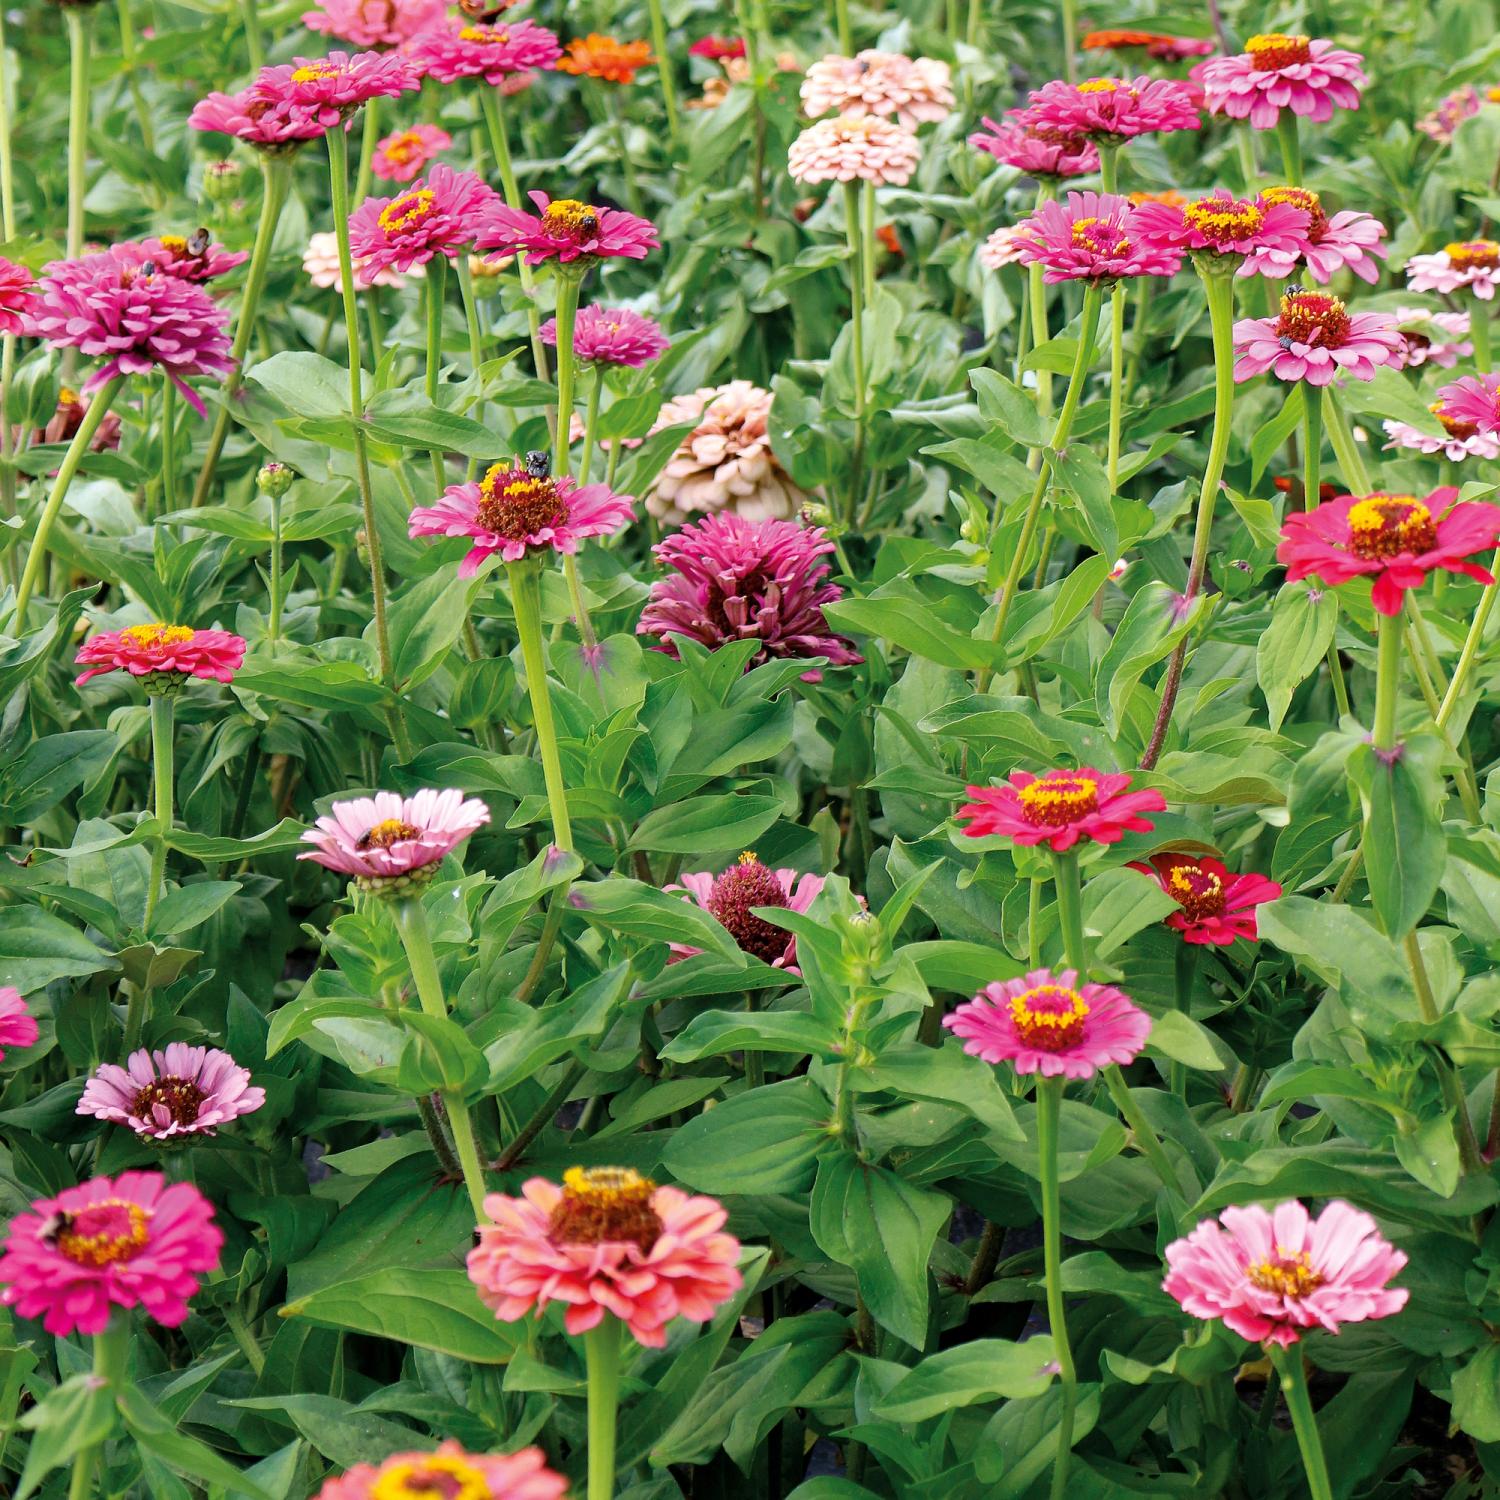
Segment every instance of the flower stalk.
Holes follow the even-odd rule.
[[[170,694],[161,693],[150,696],[150,722],[152,749],[154,802],[152,808],[159,829],[152,848],[143,927],[149,933],[153,917],[161,896],[165,873],[167,841],[173,825],[174,757],[174,699]]]
[[[1265,1350],[1278,1374],[1302,1458],[1311,1500],[1333,1500],[1333,1491],[1308,1389],[1303,1357],[1295,1344],[1288,1348],[1268,1343]]]
[[[1056,1445],[1049,1493],[1052,1500],[1064,1500],[1067,1491],[1077,1399],[1077,1377],[1066,1321],[1066,1306],[1061,1285],[1060,1175],[1058,1157],[1061,1105],[1066,1080],[1060,1076],[1038,1078],[1036,1094],[1037,1128],[1043,1233],[1045,1295],[1049,1325],[1056,1350],[1063,1404],[1056,1425]]]
[[[850,466],[850,480],[844,518],[846,526],[854,525],[862,480],[867,395],[863,345],[863,318],[864,304],[862,267],[863,257],[859,204],[860,185],[852,181],[845,184],[846,237],[849,254],[849,275],[851,306],[851,323],[850,327],[855,434]]]
[[[68,259],[81,257],[84,242],[87,138],[89,123],[89,66],[90,44],[87,7],[69,4],[62,9],[69,39],[70,73],[68,162],[68,200],[66,246]]]
[[[512,599],[548,798],[555,846],[571,853],[573,844],[566,790],[550,696],[542,630],[540,587],[540,561],[534,557],[507,564],[511,585]]]
[[[670,139],[674,146],[679,142],[681,132],[679,111],[677,101],[662,0],[647,0],[653,51],[656,57],[658,74]]]
[[[103,1333],[93,1335],[93,1376],[96,1382],[115,1390],[125,1382],[130,1345],[129,1313],[117,1309]],[[84,1446],[75,1455],[71,1467],[68,1500],[89,1500],[94,1490],[95,1471],[103,1448],[102,1442]]]
[[[587,1500],[613,1500],[615,1489],[617,1423],[622,1339],[622,1323],[607,1312],[597,1326],[584,1335],[587,1372],[588,1437],[587,1442]]]

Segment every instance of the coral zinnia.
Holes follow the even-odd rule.
[[[1023,225],[1001,227],[994,230],[978,248],[978,258],[982,266],[989,270],[994,271],[1023,260],[1022,247],[1026,240]]]
[[[393,198],[370,198],[361,203],[349,218],[350,249],[368,271],[390,269],[403,273],[440,255],[454,260],[486,223],[486,215],[504,200],[472,171],[457,171],[439,162],[430,173]]]
[[[1124,141],[1144,134],[1200,128],[1200,91],[1193,85],[1179,80],[1155,79],[1143,76],[1132,79],[1092,78],[1076,85],[1057,79],[1030,93],[1027,107],[1011,114],[1024,125],[1076,135]]]
[[[447,0],[317,0],[317,8],[303,13],[301,20],[309,29],[335,37],[360,48],[398,47],[430,28],[442,25],[447,12]]]
[[[1076,279],[1110,284],[1126,277],[1145,275],[1171,276],[1179,269],[1182,251],[1144,242],[1136,226],[1137,209],[1126,199],[1117,195],[1090,192],[1068,192],[1066,202],[1046,201],[1016,230],[1016,244],[1021,259],[1028,264],[1039,263],[1046,268],[1044,280],[1051,284]]]
[[[4,1057],[6,1049],[15,1049],[32,1046],[38,1040],[39,1032],[38,1022],[31,1014],[19,990],[12,986],[0,986],[0,1058]]]
[[[793,179],[801,183],[867,181],[877,186],[907,184],[919,161],[920,149],[915,133],[893,121],[871,115],[847,115],[817,121],[795,138],[788,149],[787,168]]]
[[[1385,313],[1350,313],[1341,299],[1319,292],[1297,291],[1281,296],[1279,317],[1241,320],[1234,325],[1235,380],[1241,382],[1269,371],[1285,382],[1303,380],[1314,386],[1327,386],[1339,373],[1361,380],[1373,379],[1377,367],[1397,363],[1404,343],[1393,316]]]
[[[378,141],[372,161],[373,175],[384,180],[406,183],[419,175],[429,162],[453,144],[451,136],[439,127],[424,122],[392,133]]]
[[[596,1327],[607,1314],[620,1318],[640,1344],[658,1349],[666,1344],[666,1326],[678,1316],[702,1323],[741,1286],[738,1240],[721,1231],[728,1215],[717,1201],[658,1185],[626,1168],[569,1168],[561,1185],[536,1177],[523,1184],[519,1199],[496,1193],[486,1196],[484,1207],[491,1221],[478,1226],[478,1243],[467,1257],[468,1273],[481,1299],[503,1321],[511,1322],[556,1302],[566,1305],[565,1329],[576,1336]]]
[[[1324,210],[1318,194],[1301,187],[1277,186],[1264,189],[1256,200],[1261,207],[1281,203],[1302,209],[1309,217],[1302,257],[1309,274],[1320,283],[1328,283],[1337,271],[1346,267],[1367,283],[1375,284],[1380,270],[1375,260],[1385,258],[1387,250],[1380,242],[1386,234],[1386,228],[1369,214],[1355,211],[1341,211],[1330,218]]]
[[[100,1176],[50,1198],[39,1199],[12,1220],[4,1252],[0,1256],[0,1301],[26,1318],[42,1318],[45,1331],[63,1337],[77,1330],[90,1336],[104,1332],[113,1308],[143,1306],[151,1317],[168,1328],[180,1325],[188,1315],[188,1299],[198,1291],[201,1275],[216,1268],[224,1236],[214,1223],[212,1206],[193,1184],[168,1184],[161,1173],[130,1171],[114,1180]]]
[[[137,1134],[159,1142],[196,1134],[213,1135],[217,1126],[259,1109],[265,1102],[264,1090],[250,1085],[250,1073],[222,1050],[174,1042],[154,1053],[142,1048],[129,1056],[126,1067],[103,1063],[85,1085],[76,1112],[130,1127]]]
[[[1295,1199],[1269,1210],[1259,1205],[1230,1207],[1165,1248],[1169,1270],[1162,1287],[1190,1314],[1206,1320],[1219,1319],[1245,1339],[1286,1346],[1299,1342],[1303,1329],[1320,1328],[1336,1334],[1343,1324],[1394,1315],[1406,1304],[1408,1291],[1386,1285],[1407,1264],[1407,1256],[1380,1236],[1373,1217],[1340,1200],[1330,1201],[1316,1219]]]
[[[1381,613],[1392,617],[1400,612],[1405,591],[1420,586],[1430,572],[1440,568],[1468,576],[1486,584],[1495,582],[1489,571],[1469,558],[1492,551],[1500,534],[1500,506],[1479,502],[1453,504],[1458,492],[1454,487],[1442,487],[1419,499],[1412,495],[1377,493],[1362,497],[1344,495],[1309,512],[1289,514],[1284,521],[1276,558],[1286,566],[1288,582],[1316,575],[1332,587],[1363,575],[1373,579],[1372,604]]]
[[[1183,37],[1138,30],[1117,29],[1089,32],[1083,36],[1079,44],[1082,50],[1145,50],[1150,57],[1173,61],[1178,61],[1195,56],[1207,56],[1213,52],[1215,43],[1206,39]]]
[[[964,1051],[992,1065],[1009,1061],[1017,1073],[1078,1079],[1087,1078],[1105,1066],[1129,1063],[1144,1048],[1151,1029],[1150,1017],[1115,987],[1079,981],[1077,971],[1037,969],[1013,980],[992,984],[944,1018],[943,1024],[963,1040]]]
[[[509,21],[502,19],[486,24],[453,17],[447,25],[423,33],[409,46],[408,53],[425,75],[445,84],[468,78],[481,78],[492,86],[502,87],[514,77],[536,69],[551,70],[563,53],[556,34],[528,20]]]
[[[18,335],[25,330],[27,315],[39,298],[33,273],[26,267],[0,256],[0,334]]]
[[[1500,242],[1483,239],[1449,243],[1439,252],[1411,256],[1405,267],[1408,284],[1413,291],[1433,291],[1446,295],[1464,286],[1483,301],[1494,299],[1496,286],[1500,284]]]
[[[1000,123],[989,117],[982,117],[984,129],[968,136],[968,144],[1031,177],[1061,179],[1097,172],[1100,166],[1097,147],[1087,136],[1048,128],[1029,126],[1014,117]]]
[[[681,874],[680,883],[665,886],[667,892],[682,892],[685,899],[703,908],[731,934],[741,950],[773,966],[799,975],[795,935],[754,914],[754,908],[781,908],[799,913],[806,912],[825,886],[825,877],[788,868],[773,869],[761,863],[753,851],[745,851],[736,862],[717,875],[707,871]],[[685,944],[669,943],[671,963],[693,956],[703,950]]]
[[[1355,109],[1369,80],[1362,70],[1362,55],[1335,47],[1331,41],[1304,36],[1273,33],[1249,37],[1244,54],[1209,59],[1192,70],[1192,77],[1202,85],[1209,112],[1249,121],[1256,129],[1274,128],[1284,107],[1317,123],[1329,121],[1335,108]]]
[[[565,265],[584,259],[587,265],[598,259],[617,257],[640,259],[660,245],[654,224],[629,212],[570,199],[550,199],[546,192],[534,191],[527,195],[539,211],[533,215],[499,202],[490,213],[476,243],[481,251],[525,252],[526,263],[533,265],[555,258]]]
[[[567,1480],[546,1467],[545,1455],[534,1446],[506,1454],[470,1454],[454,1440],[441,1443],[435,1452],[396,1453],[377,1464],[355,1464],[342,1474],[325,1480],[315,1500],[565,1500]]]
[[[1165,810],[1166,802],[1159,790],[1128,791],[1130,774],[1102,772],[1091,767],[1081,767],[1076,771],[1052,770],[1039,777],[1027,771],[1013,771],[1006,784],[996,787],[969,786],[965,790],[973,800],[959,808],[956,817],[969,822],[964,831],[971,837],[1002,836],[1019,845],[1046,844],[1057,853],[1071,849],[1080,839],[1103,843],[1117,843],[1125,832],[1149,831],[1155,825],[1140,813]]]
[[[1306,210],[1284,202],[1265,204],[1235,199],[1227,190],[1219,189],[1207,197],[1178,204],[1155,201],[1139,204],[1137,221],[1141,234],[1151,243],[1216,256],[1241,256],[1240,275],[1261,274],[1281,279],[1291,275],[1305,247],[1310,217]]]
[[[919,124],[943,120],[955,105],[948,62],[865,49],[853,57],[831,54],[810,65],[799,90],[806,115],[813,119],[827,114],[893,116],[899,124],[914,131]]]
[[[79,685],[96,676],[120,669],[142,679],[148,692],[161,694],[183,685],[189,676],[229,683],[243,661],[247,642],[237,635],[219,629],[197,630],[184,626],[151,622],[102,633],[87,640],[78,651],[74,663],[89,668],[75,679]]]
[[[1281,885],[1259,874],[1234,875],[1216,858],[1168,852],[1152,856],[1148,862],[1131,862],[1128,867],[1153,877],[1167,894],[1177,901],[1180,909],[1166,917],[1164,925],[1181,933],[1185,943],[1200,945],[1230,945],[1239,937],[1254,941],[1258,937],[1256,906],[1276,900],[1282,893]]]
[[[578,310],[574,327],[573,344],[575,359],[584,364],[638,368],[660,357],[670,345],[657,322],[631,310],[589,306]],[[541,326],[540,334],[544,342],[556,347],[556,321],[554,317]]]
[[[1453,368],[1459,360],[1472,354],[1473,346],[1466,336],[1470,333],[1470,319],[1467,313],[1431,312],[1424,308],[1399,306],[1393,311],[1405,344],[1398,367],[1419,367],[1427,363],[1443,368]]]
[[[559,71],[576,76],[585,76],[604,82],[628,84],[633,82],[637,71],[654,63],[649,44],[642,40],[623,42],[606,35],[591,33],[585,37],[573,39],[556,65]]]
[[[374,797],[331,802],[329,812],[301,837],[315,847],[298,855],[298,860],[313,860],[330,869],[354,877],[362,888],[390,891],[431,877],[444,857],[491,819],[487,806],[477,799],[466,799],[460,790],[422,789],[407,799],[388,791],[378,791]]]

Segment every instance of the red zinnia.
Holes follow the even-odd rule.
[[[1164,853],[1152,856],[1149,862],[1131,862],[1129,868],[1151,875],[1181,908],[1168,916],[1163,924],[1182,934],[1185,943],[1227,945],[1242,937],[1253,941],[1258,937],[1255,907],[1277,899],[1282,893],[1281,885],[1258,874],[1231,875],[1220,861],[1211,857],[1193,857],[1178,853]]]
[[[1104,773],[1089,766],[1074,771],[1052,770],[1039,777],[1027,771],[1014,771],[1005,786],[965,788],[973,801],[958,808],[957,818],[969,821],[965,832],[972,837],[1000,835],[1019,845],[1047,844],[1056,852],[1066,852],[1082,839],[1103,843],[1117,843],[1125,832],[1149,831],[1155,824],[1138,814],[1165,810],[1166,801],[1159,790],[1127,791],[1132,778],[1126,773]]]

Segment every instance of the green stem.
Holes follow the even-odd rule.
[[[1304,434],[1303,477],[1304,509],[1311,512],[1320,502],[1321,478],[1321,454],[1323,438],[1323,389],[1304,382],[1301,387],[1304,404]],[[1348,693],[1336,643],[1330,640],[1327,656],[1331,684],[1340,718],[1346,716],[1350,709]]]
[[[1154,277],[1142,276],[1137,279],[1136,299],[1132,322],[1131,355],[1125,378],[1124,398],[1128,400],[1138,383],[1141,366],[1143,362],[1148,339],[1149,312],[1151,307]]]
[[[579,276],[565,274],[558,277],[556,284],[556,345],[558,402],[553,449],[553,473],[556,478],[568,477],[574,397],[575,369],[574,333],[581,284]]]
[[[442,363],[442,331],[447,258],[439,253],[426,266],[424,294],[426,333],[424,393],[429,404],[437,406]],[[440,492],[445,484],[444,454],[441,448],[429,450],[436,483]]]
[[[421,896],[395,901],[394,913],[422,1010],[428,1017],[447,1021],[449,1017]],[[441,1093],[469,1197],[477,1222],[484,1219],[485,1181],[465,1098],[462,1089],[446,1089]]]
[[[672,66],[662,0],[648,0],[648,7],[652,42],[671,143],[675,146],[680,138],[680,121]]]
[[[12,139],[11,89],[12,83],[3,14],[0,9],[0,231],[8,242],[16,234],[16,216],[14,186],[14,165]]]
[[[361,122],[362,133],[360,158],[356,172],[352,203],[357,206],[369,196],[373,178],[373,160],[380,133],[380,97],[370,99],[365,105]]]
[[[845,524],[853,526],[860,492],[865,434],[866,382],[863,347],[863,311],[862,240],[859,211],[859,183],[845,183],[846,238],[849,254],[849,276],[851,303],[851,343],[855,436],[854,447],[850,463],[850,480],[845,516]]]
[[[1118,1065],[1110,1064],[1101,1071],[1111,1098],[1133,1136],[1137,1147],[1143,1154],[1163,1185],[1172,1193],[1182,1195],[1181,1184],[1160,1140],[1134,1100]]]
[[[1078,982],[1087,978],[1087,955],[1082,915],[1081,872],[1076,851],[1053,852],[1054,882],[1064,957],[1067,966],[1076,971]]]
[[[1470,301],[1470,332],[1474,350],[1474,360],[1476,368],[1482,375],[1492,371],[1490,304],[1475,298]]]
[[[1355,495],[1364,496],[1373,492],[1372,481],[1337,399],[1330,389],[1323,409],[1329,439],[1345,482]]]
[[[479,379],[479,372],[484,361],[484,343],[474,285],[474,280],[467,253],[461,253],[456,262],[456,267],[466,326],[471,364],[477,385]]]
[[[275,494],[270,497],[272,531],[271,554],[271,589],[267,637],[270,652],[274,656],[280,637],[283,601],[283,536],[282,519],[283,495]]]
[[[89,38],[86,7],[69,4],[63,11],[68,33],[70,52],[70,89],[68,167],[67,257],[75,260],[81,255],[84,241],[85,217],[87,135],[89,126]]]
[[[585,1334],[588,1404],[587,1470],[587,1500],[613,1500],[615,1491],[616,1437],[623,1324],[607,1312],[600,1324]]]
[[[150,718],[153,766],[154,812],[158,825],[158,835],[153,844],[143,927],[150,934],[153,916],[161,895],[164,882],[167,840],[173,825],[174,754],[174,700],[170,695],[160,694],[150,697]]]
[[[1463,1170],[1466,1175],[1483,1174],[1486,1168],[1473,1127],[1461,1078],[1451,1059],[1434,1047],[1433,1058],[1445,1104],[1453,1119],[1453,1131]],[[1416,929],[1412,928],[1402,940],[1413,982],[1420,1016],[1424,1023],[1433,1024],[1440,1018],[1440,1012],[1425,965]]]
[[[116,0],[121,44],[121,57],[131,94],[143,145],[148,153],[154,155],[156,151],[154,128],[148,106],[140,86],[140,65],[137,58],[135,33],[130,0]]]
[[[853,57],[853,47],[848,0],[835,0],[836,27],[839,49],[843,56]]]
[[[1112,497],[1117,490],[1121,443],[1122,414],[1125,390],[1124,369],[1124,332],[1126,301],[1126,291],[1123,283],[1117,283],[1111,291],[1111,341],[1107,477],[1109,493]]]
[[[1295,1344],[1286,1349],[1267,1343],[1266,1350],[1280,1377],[1281,1386],[1297,1440],[1308,1484],[1310,1500],[1333,1500],[1334,1495],[1308,1389],[1301,1348]]]
[[[1302,181],[1303,168],[1297,118],[1290,108],[1282,108],[1278,116],[1276,130],[1287,185],[1300,186]]]
[[[1482,644],[1488,621],[1493,610],[1500,584],[1489,584],[1483,589],[1479,605],[1469,628],[1451,679],[1436,717],[1439,728],[1446,728],[1467,685],[1467,681]],[[1500,578],[1500,549],[1491,562],[1491,573]]]
[[[1064,78],[1070,84],[1076,81],[1075,51],[1076,47],[1076,0],[1062,0],[1061,8]]]
[[[636,174],[635,166],[630,154],[625,120],[616,85],[600,84],[604,95],[606,113],[611,121],[616,140],[624,180],[626,201],[630,211],[638,216],[644,216],[645,209]]]
[[[1045,1295],[1049,1324],[1056,1351],[1062,1394],[1062,1408],[1056,1427],[1057,1446],[1053,1464],[1050,1491],[1051,1500],[1062,1500],[1067,1492],[1077,1394],[1077,1378],[1066,1322],[1066,1307],[1061,1282],[1060,1178],[1058,1160],[1061,1104],[1066,1081],[1060,1076],[1038,1078],[1036,1096],[1036,1113],[1043,1234]]]
[[[538,749],[542,761],[553,829],[553,844],[565,851],[572,851],[573,845],[566,790],[551,703],[542,633],[539,563],[532,558],[508,564],[513,604],[535,724]]]
[[[1397,742],[1397,711],[1399,694],[1402,630],[1401,617],[1380,614],[1377,625],[1377,677],[1372,742],[1376,750],[1392,750]]]
[[[874,184],[867,180],[860,184],[861,212],[861,268],[864,300],[866,307],[873,304],[876,287],[876,196]]]
[[[177,390],[171,376],[164,371],[162,379],[161,444],[162,501],[165,513],[170,514],[176,507],[175,413]]]
[[[95,1380],[116,1389],[123,1385],[126,1377],[130,1344],[129,1313],[117,1309],[103,1333],[95,1335],[93,1341],[93,1373]],[[74,1457],[70,1477],[68,1500],[88,1500],[93,1491],[94,1473],[103,1448],[102,1443],[84,1447]]]
[[[241,0],[246,45],[250,68],[257,72],[264,64],[264,53],[257,8],[257,0]]]
[[[583,445],[580,459],[579,480],[580,485],[587,485],[595,444],[600,405],[604,382],[602,372],[596,369],[587,399]]]
[[[1050,340],[1046,287],[1043,265],[1038,261],[1028,266],[1028,282],[1030,309],[1032,350],[1038,349]],[[1053,408],[1053,390],[1052,373],[1039,366],[1035,372],[1039,412],[1045,418],[1051,415]],[[1049,178],[1038,183],[1035,208],[1056,197],[1056,188]]]
[[[263,1373],[266,1362],[265,1354],[239,1307],[234,1303],[226,1303],[222,1310],[226,1327],[244,1355],[253,1373],[257,1378]]]
[[[507,1172],[522,1158],[526,1150],[567,1101],[568,1097],[585,1075],[587,1068],[583,1063],[570,1063],[558,1082],[512,1140],[504,1147],[495,1160],[494,1167],[497,1172]]]
[[[1174,966],[1174,1007],[1185,1015],[1190,1013],[1192,991],[1200,955],[1200,946],[1183,941],[1178,945]],[[1186,1066],[1174,1059],[1169,1064],[1169,1082],[1172,1092],[1180,1098],[1186,1098]]]

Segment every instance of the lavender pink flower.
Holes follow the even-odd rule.
[[[896,122],[872,115],[847,115],[817,121],[794,139],[788,151],[787,169],[794,180],[803,183],[868,181],[877,186],[907,184],[918,163],[920,151],[916,135]]]
[[[474,172],[458,171],[438,162],[427,175],[393,198],[368,198],[350,215],[350,248],[367,269],[406,272],[440,254],[452,260],[471,243],[503,200]]]
[[[374,888],[433,872],[446,855],[491,820],[488,808],[479,799],[466,799],[460,790],[428,788],[404,798],[394,792],[378,791],[375,796],[332,802],[330,808],[302,838],[315,847],[298,855],[299,860],[312,860]]]
[[[523,253],[528,264],[535,265],[554,258],[566,266],[582,259],[588,264],[601,259],[618,257],[641,259],[651,250],[661,248],[653,223],[623,210],[587,204],[576,199],[550,199],[545,192],[535,191],[527,194],[538,212],[532,215],[499,202],[491,211],[477,241],[478,250]]]
[[[1181,250],[1147,242],[1136,225],[1140,211],[1122,196],[1089,192],[1068,192],[1066,201],[1048,200],[1017,228],[1014,240],[1020,257],[1025,263],[1045,266],[1044,280],[1051,284],[1077,279],[1111,284],[1124,278],[1143,275],[1171,276],[1180,268]]]
[[[1327,386],[1339,374],[1366,381],[1374,378],[1377,367],[1397,364],[1404,344],[1393,315],[1386,313],[1351,313],[1340,299],[1323,293],[1300,291],[1281,296],[1279,317],[1241,320],[1234,325],[1235,381],[1240,382],[1268,372],[1285,381],[1304,381],[1313,386]]]
[[[447,0],[317,0],[317,8],[303,13],[301,20],[309,29],[335,37],[361,49],[400,47],[425,31],[443,24],[447,13]]]
[[[990,233],[978,249],[978,259],[986,270],[997,271],[1008,265],[1023,262],[1022,246],[1026,238],[1022,224],[998,228]]]
[[[322,58],[295,57],[291,63],[263,68],[252,86],[275,105],[306,113],[326,130],[343,124],[352,113],[374,98],[390,98],[420,88],[420,77],[403,54],[368,51],[349,54],[334,49]]]
[[[1417,129],[1443,145],[1451,144],[1458,126],[1465,119],[1478,113],[1483,102],[1474,87],[1466,84],[1444,96],[1433,110],[1417,122]]]
[[[1481,431],[1477,423],[1454,415],[1445,401],[1440,399],[1429,405],[1429,409],[1443,429],[1441,435],[1434,435],[1407,423],[1395,420],[1385,420],[1382,425],[1388,439],[1387,448],[1404,449],[1429,455],[1440,454],[1454,463],[1475,457],[1490,460],[1500,457],[1500,430]]]
[[[1142,76],[1135,78],[1092,78],[1077,85],[1054,79],[1030,94],[1026,108],[1011,113],[1023,126],[1075,136],[1127,140],[1145,134],[1200,129],[1201,91],[1194,85],[1183,81]]]
[[[1479,431],[1487,434],[1500,432],[1500,374],[1484,374],[1479,376],[1464,376],[1437,390],[1436,397],[1443,405],[1445,414],[1453,420],[1471,424]]]
[[[444,84],[475,77],[497,87],[534,69],[553,70],[563,52],[556,34],[528,20],[511,21],[502,17],[491,23],[482,23],[455,16],[445,25],[428,30],[412,42],[407,52],[422,73]]]
[[[1428,364],[1441,368],[1453,368],[1459,361],[1473,354],[1473,344],[1469,341],[1470,319],[1468,312],[1433,312],[1424,308],[1399,306],[1393,311],[1405,343],[1399,366],[1416,368]]]
[[[131,1054],[125,1067],[104,1063],[87,1082],[76,1112],[129,1127],[138,1135],[157,1142],[174,1141],[184,1136],[216,1134],[216,1127],[259,1109],[265,1102],[264,1090],[250,1085],[250,1073],[222,1050],[176,1042],[154,1052],[142,1049]]]
[[[639,368],[661,356],[671,344],[657,323],[631,310],[590,306],[578,309],[574,328],[573,345],[575,359],[587,365]],[[544,343],[556,347],[556,319],[549,319],[539,329]]]
[[[1243,54],[1209,59],[1192,69],[1192,76],[1202,87],[1209,112],[1247,120],[1257,129],[1274,129],[1283,108],[1319,124],[1329,121],[1335,108],[1355,109],[1369,80],[1362,70],[1362,55],[1335,47],[1331,41],[1300,35],[1272,33],[1249,37]]]
[[[865,49],[852,57],[830,54],[810,65],[799,90],[806,115],[812,119],[829,114],[855,116],[868,115],[890,117],[909,130],[944,119],[955,107],[950,65],[943,61]]]
[[[1438,252],[1414,255],[1406,263],[1406,274],[1409,287],[1414,291],[1432,291],[1447,295],[1465,287],[1482,301],[1494,300],[1496,286],[1500,284],[1500,243],[1485,238],[1460,242],[1451,242]]]

